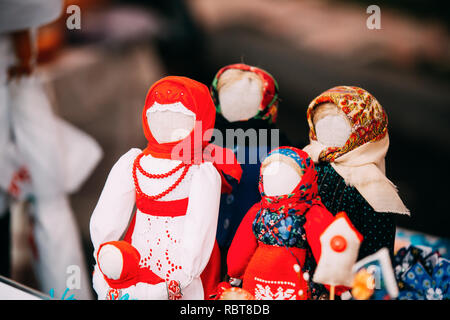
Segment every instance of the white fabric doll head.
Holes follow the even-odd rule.
[[[231,123],[236,122],[243,122],[253,120],[262,120],[272,124],[276,122],[278,110],[278,84],[271,74],[264,70],[254,66],[239,63],[225,66],[219,70],[214,78],[210,88],[210,92],[216,108],[217,114],[224,118],[224,120]]]
[[[301,170],[297,163],[291,158],[285,155],[279,153],[275,153],[268,156],[262,163],[261,170],[263,181],[263,185],[266,196],[276,196],[285,195],[291,193],[301,180],[302,175],[303,175]]]
[[[147,119],[149,128],[153,136],[158,143],[165,143],[179,141],[187,137],[191,133],[194,128],[196,118],[195,113],[185,107],[181,102],[166,104],[160,104],[156,101],[153,106],[147,110]]]
[[[217,88],[222,114],[224,118],[231,122],[247,120],[257,115],[263,96],[262,82],[258,75],[254,73],[237,69],[228,69],[219,77]]]
[[[328,102],[320,105],[314,110],[313,123],[315,127],[317,139],[318,142],[327,147],[340,147],[344,146],[351,134],[351,124],[345,113],[341,110],[333,103]]]

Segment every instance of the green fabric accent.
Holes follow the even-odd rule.
[[[216,110],[217,113],[221,114],[221,110],[219,101],[217,89],[218,79],[216,75],[211,85],[212,89],[211,88],[211,93]]]

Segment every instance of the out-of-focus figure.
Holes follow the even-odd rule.
[[[33,73],[36,57],[36,32],[39,27],[57,19],[61,15],[63,4],[61,0],[0,0],[0,214],[0,225],[2,237],[0,273],[10,277],[11,255],[11,240],[10,219],[18,212],[11,207],[20,208],[19,212],[31,220],[31,234],[28,240],[33,253],[33,265],[39,285],[39,289],[47,293],[52,289],[58,297],[69,287],[77,299],[90,299],[91,295],[88,273],[83,256],[80,238],[67,195],[77,190],[90,174],[102,156],[102,151],[94,140],[54,114],[47,96],[39,80]]]

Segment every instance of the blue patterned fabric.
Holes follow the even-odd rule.
[[[294,150],[287,148],[279,148],[270,152],[267,157],[268,157],[275,154],[280,154],[288,157],[294,160],[302,170],[302,173],[304,173],[305,166],[303,162],[303,159],[300,158],[299,154],[294,151]],[[309,157],[307,160],[308,161],[310,161]]]
[[[253,223],[253,231],[258,240],[269,245],[305,248],[308,246],[304,226],[306,219],[303,215],[295,215],[295,209],[290,209],[287,215],[281,215],[277,212],[273,212],[268,210],[260,210],[257,215]]]
[[[444,258],[440,257],[438,253],[429,248],[409,246],[411,247],[400,249],[395,258],[395,271],[400,290],[398,299],[403,300],[445,300],[450,299],[449,283],[450,281],[450,261]]]

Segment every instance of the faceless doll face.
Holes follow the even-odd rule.
[[[269,196],[274,196],[285,195],[291,193],[300,181],[302,176],[300,170],[296,170],[294,166],[289,164],[285,161],[275,160],[269,159],[273,157],[277,157],[277,155],[271,155],[262,163],[264,168],[262,173],[263,177],[263,182],[264,192]],[[263,163],[268,163],[267,166]]]
[[[324,103],[317,107],[314,112],[313,121],[318,142],[328,147],[340,147],[344,146],[351,134],[351,126],[349,121],[345,114],[335,105],[332,103]]]
[[[262,82],[256,74],[251,72],[234,69],[228,69],[220,77],[218,83],[218,93],[221,110],[224,118],[231,122],[247,120],[253,118],[258,112],[263,96]]]
[[[195,114],[178,102],[179,103],[161,105],[156,103],[147,111],[147,118],[149,127],[152,134],[158,143],[166,143],[179,141],[187,137],[191,133],[194,128],[195,122]]]
[[[99,252],[98,261],[101,269],[103,273],[107,275],[111,279],[115,280],[119,279],[122,272],[123,264],[123,259],[122,254],[118,248],[112,245],[108,244],[103,246]]]

